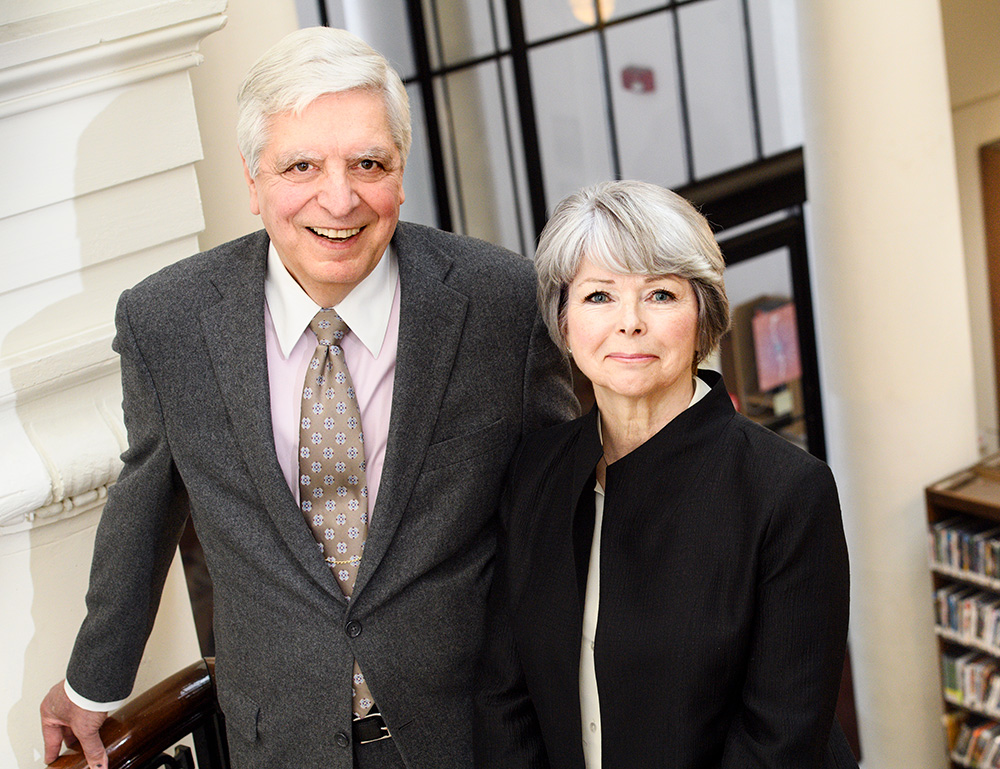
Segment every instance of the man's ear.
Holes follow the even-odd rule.
[[[260,209],[258,203],[257,193],[255,181],[250,174],[246,160],[241,153],[241,158],[245,180],[248,186],[250,197],[250,209],[252,214],[256,215],[260,215]]]

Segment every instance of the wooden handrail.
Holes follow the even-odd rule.
[[[101,730],[101,736],[107,750],[109,769],[128,769],[141,766],[166,750],[193,731],[213,720],[219,714],[214,685],[214,658],[206,658],[191,665],[157,684],[109,715]],[[80,751],[74,750],[63,754],[51,765],[52,769],[87,769],[87,763]]]

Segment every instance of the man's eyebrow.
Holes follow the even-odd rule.
[[[376,159],[384,164],[392,162],[395,154],[392,148],[379,145],[363,149],[359,151],[349,154],[345,159],[351,164],[366,159]]]
[[[295,163],[303,161],[318,164],[321,160],[320,156],[309,151],[304,151],[292,150],[279,155],[275,158],[274,163],[278,170],[283,170]]]

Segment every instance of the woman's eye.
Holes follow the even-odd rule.
[[[603,303],[607,302],[611,298],[604,292],[594,292],[585,297],[584,301],[592,303]]]
[[[670,301],[675,298],[673,293],[665,290],[658,290],[653,293],[653,299],[658,302],[665,302]]]

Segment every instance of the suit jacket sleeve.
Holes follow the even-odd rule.
[[[66,677],[75,691],[93,701],[107,702],[128,697],[158,607],[161,593],[187,513],[183,488],[174,466],[156,391],[131,325],[129,315],[129,291],[119,299],[116,317],[117,332],[114,347],[121,357],[124,414],[129,446],[122,456],[124,467],[111,491],[97,531],[87,600],[87,615],[75,642]]]
[[[537,716],[529,694],[515,644],[508,589],[506,553],[506,515],[509,511],[508,501],[511,495],[510,474],[502,505],[501,524],[494,578],[487,609],[487,626],[484,651],[478,668],[475,697],[474,752],[476,769],[548,769],[549,764],[542,739]],[[519,450],[511,464],[512,468],[517,466],[521,453]]]
[[[848,560],[836,488],[828,467],[812,462],[787,484],[776,480],[776,498],[763,545],[757,582],[757,609],[740,709],[728,734],[722,769],[819,767],[827,750],[845,652],[849,594]]]

